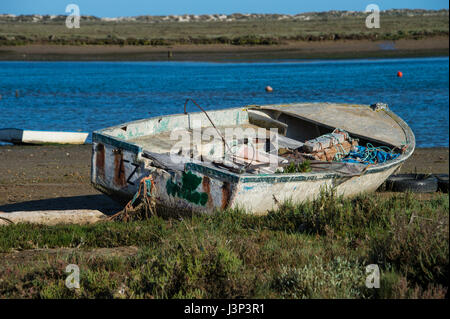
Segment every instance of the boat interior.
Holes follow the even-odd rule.
[[[126,125],[110,129],[107,133],[125,140],[142,148],[144,157],[151,159],[160,167],[171,170],[184,170],[184,164],[191,162],[241,174],[301,173],[331,171],[352,175],[359,174],[369,166],[363,160],[349,161],[341,160],[359,146],[390,152],[399,155],[403,148],[383,140],[383,136],[365,136],[361,130],[349,131],[330,125],[326,120],[322,122],[274,108],[249,107],[245,109],[234,109],[173,115],[130,123]],[[340,120],[347,128],[351,126],[352,121],[344,117]]]

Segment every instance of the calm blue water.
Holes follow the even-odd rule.
[[[282,103],[310,101],[346,102],[367,104],[385,102],[412,127],[419,147],[449,146],[449,58],[437,58],[364,60],[261,63],[233,63],[129,62],[0,62],[0,127],[13,127],[44,130],[91,131],[138,119],[165,114],[182,113],[184,101],[188,97],[193,98],[207,110],[241,106],[248,104]],[[265,93],[264,89],[268,84],[276,90],[271,94]],[[396,78],[397,70],[403,71],[403,78]],[[19,98],[15,96],[15,90],[19,90]]]

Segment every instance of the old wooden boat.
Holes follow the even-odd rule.
[[[0,129],[0,141],[16,144],[80,144],[84,144],[87,138],[89,133],[75,132],[42,131],[28,130],[19,129],[13,128],[6,128],[4,129]]]
[[[337,193],[345,196],[374,191],[410,157],[415,148],[415,137],[409,126],[384,104],[362,105],[325,103],[298,103],[285,105],[255,105],[206,112],[196,104],[202,110],[198,112],[186,112],[180,114],[156,117],[127,123],[93,132],[92,177],[93,186],[116,199],[129,200],[137,193],[141,181],[149,179],[149,195],[160,205],[171,209],[210,213],[217,209],[241,208],[255,214],[263,214],[286,200],[297,202],[313,199],[325,188],[334,187]],[[242,131],[257,131],[264,135],[244,137]],[[367,155],[372,151],[379,151],[376,159],[369,160]],[[350,138],[347,150],[342,149],[345,137]],[[366,153],[359,155],[352,154],[358,148]],[[226,131],[232,131],[234,138],[227,137]],[[291,168],[306,167],[304,171]],[[329,158],[331,148],[334,155]],[[215,133],[219,138],[212,138]],[[383,160],[378,156],[383,153]]]

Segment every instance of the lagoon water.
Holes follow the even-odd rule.
[[[207,110],[244,106],[250,104],[263,104],[301,102],[336,102],[370,104],[377,102],[384,102],[410,125],[415,133],[418,147],[449,146],[449,57],[433,58],[320,61],[282,61],[263,63],[204,63],[182,62],[0,62],[0,128],[12,127],[41,130],[91,131],[134,120],[173,113],[182,113],[185,99],[191,97]],[[274,93],[265,93],[264,89],[268,84],[274,88]],[[403,78],[396,77],[399,70],[403,72]],[[191,104],[191,111],[197,111]]]

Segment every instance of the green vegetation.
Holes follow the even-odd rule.
[[[8,225],[0,228],[0,251],[4,253],[20,250],[44,248],[33,262],[18,262],[4,254],[0,259],[0,297],[65,298],[322,298],[442,298],[447,294],[449,262],[449,195],[437,194],[426,200],[418,200],[411,193],[387,197],[380,194],[363,195],[350,199],[343,199],[330,192],[325,192],[317,200],[301,204],[286,203],[266,216],[255,216],[234,210],[219,212],[213,215],[196,215],[189,217],[168,218],[152,217],[147,220],[127,223],[106,222],[88,226],[66,226]],[[93,248],[106,247],[119,249],[125,246],[138,246],[138,253],[123,257],[110,255],[86,256]],[[67,274],[63,271],[69,263],[77,264],[81,271],[81,288],[75,291],[67,289],[64,284]],[[365,287],[365,266],[376,263],[381,268],[381,289],[369,289]],[[49,255],[45,248],[76,247],[71,254]]]
[[[389,11],[381,13],[381,29],[366,29],[365,20],[368,14],[362,13],[347,14],[339,12],[304,14],[301,18],[297,16],[282,17],[278,15],[269,15],[252,18],[237,16],[228,21],[211,21],[200,19],[190,22],[166,21],[157,17],[143,17],[132,20],[114,21],[106,21],[95,18],[82,18],[80,29],[69,29],[65,27],[64,17],[53,19],[43,19],[32,23],[32,17],[4,18],[0,20],[0,45],[50,44],[69,45],[113,45],[158,46],[181,44],[271,45],[287,43],[293,41],[358,40],[364,39],[371,40],[419,39],[434,36],[448,36],[449,32],[448,10],[428,12],[410,12]]]
[[[283,173],[304,173],[311,172],[311,168],[310,164],[311,164],[309,160],[306,160],[300,163],[290,162],[284,169]]]

